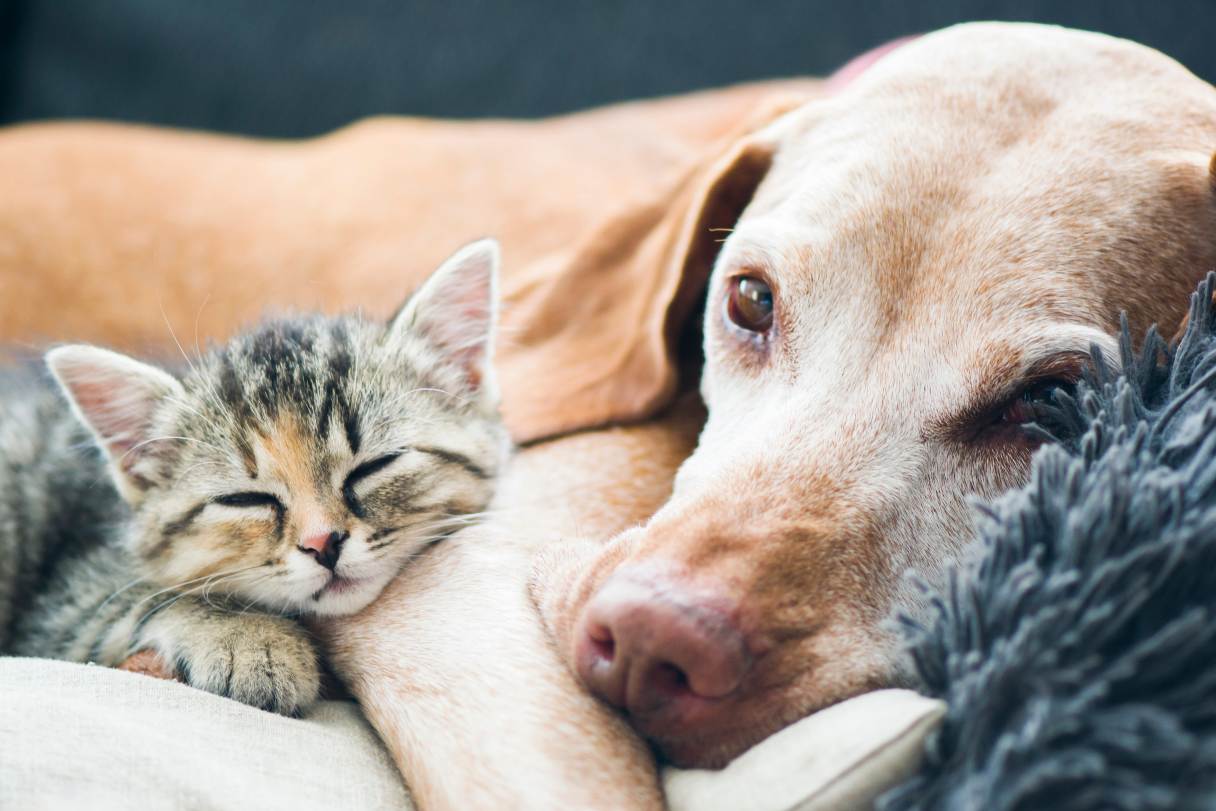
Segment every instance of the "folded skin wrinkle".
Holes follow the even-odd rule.
[[[354,613],[370,603],[411,558],[450,532],[475,520],[488,502],[509,443],[499,419],[491,369],[497,246],[485,241],[464,248],[441,267],[387,324],[359,317],[304,315],[264,323],[188,361],[181,376],[90,345],[60,347],[48,353],[49,378],[26,368],[5,370],[0,386],[0,652],[116,665],[139,650],[153,650],[189,684],[270,710],[295,714],[317,698],[319,679],[318,654],[299,617]]]

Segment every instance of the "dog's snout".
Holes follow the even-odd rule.
[[[675,579],[650,577],[643,571],[626,569],[615,572],[588,603],[578,630],[576,656],[578,673],[591,690],[611,704],[624,709],[638,719],[674,715],[690,721],[689,715],[703,715],[704,705],[738,691],[753,661],[725,595],[681,586]]]

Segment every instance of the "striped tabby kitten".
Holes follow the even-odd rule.
[[[50,351],[46,361],[67,398],[32,376],[6,378],[0,399],[0,652],[116,665],[138,650],[155,650],[193,686],[281,713],[296,713],[317,699],[319,679],[317,649],[297,616],[350,614],[369,604],[412,555],[486,506],[507,446],[490,373],[497,245],[489,240],[468,246],[446,262],[387,325],[353,317],[306,316],[265,324],[200,357],[181,378],[111,351],[71,345]]]

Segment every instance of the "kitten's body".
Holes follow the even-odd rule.
[[[0,392],[0,651],[114,665],[140,649],[153,649],[193,685],[278,712],[293,712],[315,700],[318,687],[317,651],[295,615],[353,613],[369,603],[413,554],[485,506],[506,444],[494,411],[488,362],[492,248],[458,254],[388,326],[352,317],[303,317],[267,324],[197,359],[181,379],[104,350],[81,347],[52,351],[48,362],[70,399],[35,374],[10,373]]]
[[[171,655],[189,683],[267,709],[290,714],[315,700],[318,690],[318,659],[311,640],[298,622],[257,612],[244,614],[219,608],[227,598],[208,598],[197,592],[175,600],[176,592],[141,580],[141,564],[125,543],[132,512],[119,495],[92,438],[57,392],[31,374],[22,382],[7,378],[0,408],[0,485],[5,495],[0,502],[0,615],[6,632],[0,648],[4,653],[116,665],[132,652],[149,647]]]
[[[107,586],[106,569],[130,571],[134,567],[118,537],[131,512],[118,496],[92,438],[46,375],[34,369],[17,369],[0,375],[0,464],[0,651],[78,659],[86,655],[72,650],[90,615],[102,600],[92,601],[87,593],[90,585]],[[47,593],[60,590],[56,582],[74,570],[95,567],[96,573],[78,583],[83,612],[65,604],[56,617],[45,616],[39,605]]]

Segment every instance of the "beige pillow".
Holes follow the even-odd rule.
[[[53,661],[0,657],[0,807],[27,810],[72,808],[109,809],[278,809],[300,811],[340,808],[407,811],[411,806],[391,760],[353,703],[324,701],[303,721],[280,717],[174,683],[109,669]],[[667,770],[665,779],[672,811],[810,811],[860,808],[911,771],[919,760],[922,738],[940,721],[944,705],[908,691],[891,690],[868,694],[817,713],[762,742],[720,772]]]
[[[667,769],[663,778],[671,811],[846,811],[869,808],[879,795],[911,774],[921,762],[924,738],[939,725],[946,708],[944,703],[904,689],[872,692],[828,708],[806,718],[759,743],[720,771]]]
[[[307,811],[311,809],[356,809],[370,811],[407,811],[412,807],[394,764],[352,702],[321,702],[304,721],[277,716],[173,682],[106,668],[46,660],[0,657],[0,809],[116,811],[198,809],[213,811]]]

